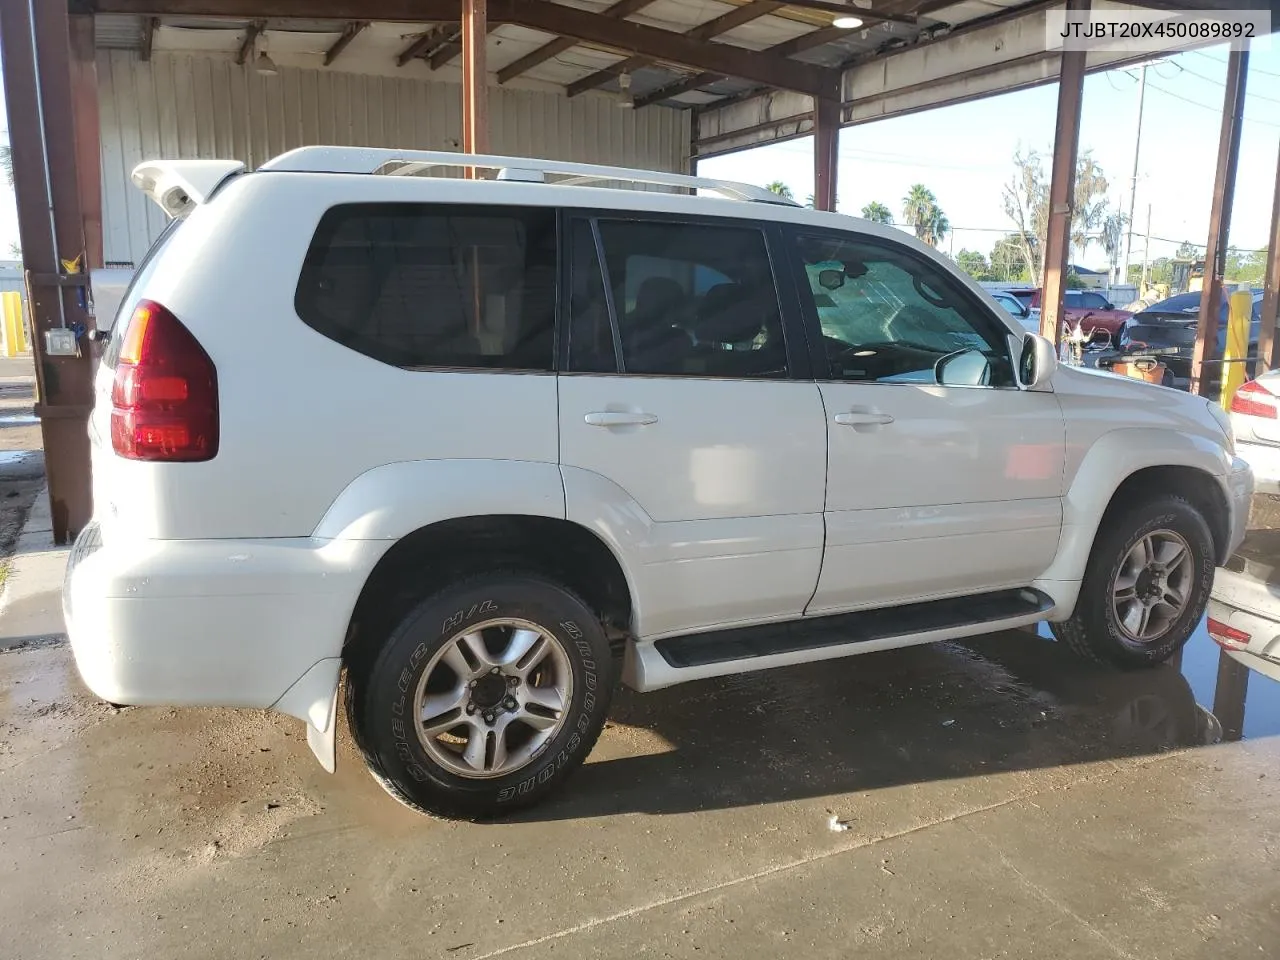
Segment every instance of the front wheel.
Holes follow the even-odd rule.
[[[603,727],[612,687],[610,647],[596,615],[572,591],[537,577],[518,573],[481,576],[442,590],[415,606],[374,655],[348,664],[346,699],[350,727],[373,775],[395,798],[416,809],[452,818],[483,819],[535,803],[557,788],[589,752]]]
[[[1182,497],[1170,496],[1143,503],[1135,503],[1108,516],[1095,541],[1074,613],[1068,621],[1050,624],[1056,638],[1084,658],[1125,667],[1151,666],[1165,661],[1183,646],[1202,618],[1209,597],[1215,566],[1215,552],[1209,526],[1198,510]]]

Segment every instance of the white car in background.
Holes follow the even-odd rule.
[[[1270,494],[1280,494],[1280,370],[1272,370],[1243,385],[1234,395],[1230,408],[1230,416],[1236,442],[1236,454],[1249,463],[1254,473],[1256,492]]]
[[[1028,332],[1039,333],[1040,317],[1040,307],[1029,307],[1020,299],[1013,294],[1003,290],[993,290],[989,292],[994,300],[1022,325]]]
[[[1207,630],[1212,639],[1229,655],[1241,663],[1275,680],[1280,681],[1280,529],[1259,529],[1250,531],[1238,550],[1216,574],[1209,605]]]

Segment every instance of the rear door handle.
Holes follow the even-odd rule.
[[[849,426],[874,425],[882,425],[891,423],[895,420],[891,415],[875,412],[847,412],[834,415],[834,420],[837,424]]]
[[[658,422],[658,416],[642,412],[612,411],[602,411],[585,414],[585,422],[589,425],[605,427],[649,425]]]

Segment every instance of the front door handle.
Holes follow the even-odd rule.
[[[585,422],[589,425],[604,427],[635,426],[652,424],[657,422],[658,416],[642,412],[614,411],[602,411],[585,414]]]
[[[834,420],[837,424],[849,426],[882,425],[892,423],[895,419],[890,415],[878,412],[856,411],[855,412],[839,413],[834,416]]]

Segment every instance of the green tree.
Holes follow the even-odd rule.
[[[1174,259],[1196,259],[1203,256],[1203,247],[1199,246],[1188,241],[1183,241],[1179,245],[1174,254]]]
[[[1025,153],[1020,149],[1014,153],[1015,174],[1002,190],[1004,210],[1016,229],[1012,236],[1021,250],[1022,258],[1030,280],[1038,286],[1041,282],[1043,246],[1047,231],[1049,186],[1044,173],[1043,164],[1037,151],[1033,149]]]
[[[876,223],[887,224],[893,224],[893,215],[890,209],[883,204],[877,201],[872,201],[862,208],[861,213],[862,218]]]
[[[1172,282],[1172,260],[1167,257],[1160,257],[1149,263],[1147,272],[1148,282],[1155,284],[1168,284]],[[1141,262],[1130,264],[1127,279],[1129,283],[1136,285],[1140,283],[1142,276],[1142,266]]]
[[[905,222],[912,226],[917,238],[936,247],[950,230],[949,222],[938,204],[936,196],[922,184],[914,184],[904,199],[903,214]]]
[[[1014,175],[1002,190],[1003,208],[1015,227],[1014,237],[1019,238],[1034,282],[1040,285],[1043,269],[1044,248],[1048,232],[1050,186],[1040,154],[1035,149],[1024,152],[1020,149],[1014,153]],[[1078,158],[1071,230],[1071,242],[1083,253],[1090,242],[1095,242],[1108,214],[1105,196],[1108,184],[1103,172],[1088,150]]]
[[[1030,281],[1030,274],[1026,257],[1024,239],[1015,235],[1009,235],[1002,238],[995,243],[989,256],[990,267],[993,279],[1005,282]]]
[[[1093,158],[1091,151],[1086,150],[1078,157],[1074,193],[1073,212],[1071,226],[1071,241],[1083,259],[1090,243],[1094,241],[1107,213],[1106,194],[1109,184],[1101,168]]]
[[[779,180],[775,180],[765,185],[765,189],[773,193],[786,200],[794,201],[794,195],[790,187],[785,183]]]
[[[1118,209],[1105,213],[1101,224],[1100,235],[1100,242],[1107,256],[1112,278],[1119,279],[1119,263],[1123,250],[1125,229],[1128,222],[1127,216]]]
[[[986,259],[982,253],[962,248],[956,256],[955,260],[960,269],[976,279],[982,280],[995,279],[992,275]]]
[[[0,166],[8,183],[13,185],[13,168],[12,149],[10,144],[0,145]]]
[[[1246,283],[1252,285],[1261,285],[1265,278],[1266,263],[1265,258],[1266,250],[1250,251],[1241,251],[1234,247],[1229,247],[1226,260],[1225,280],[1235,283]]]

